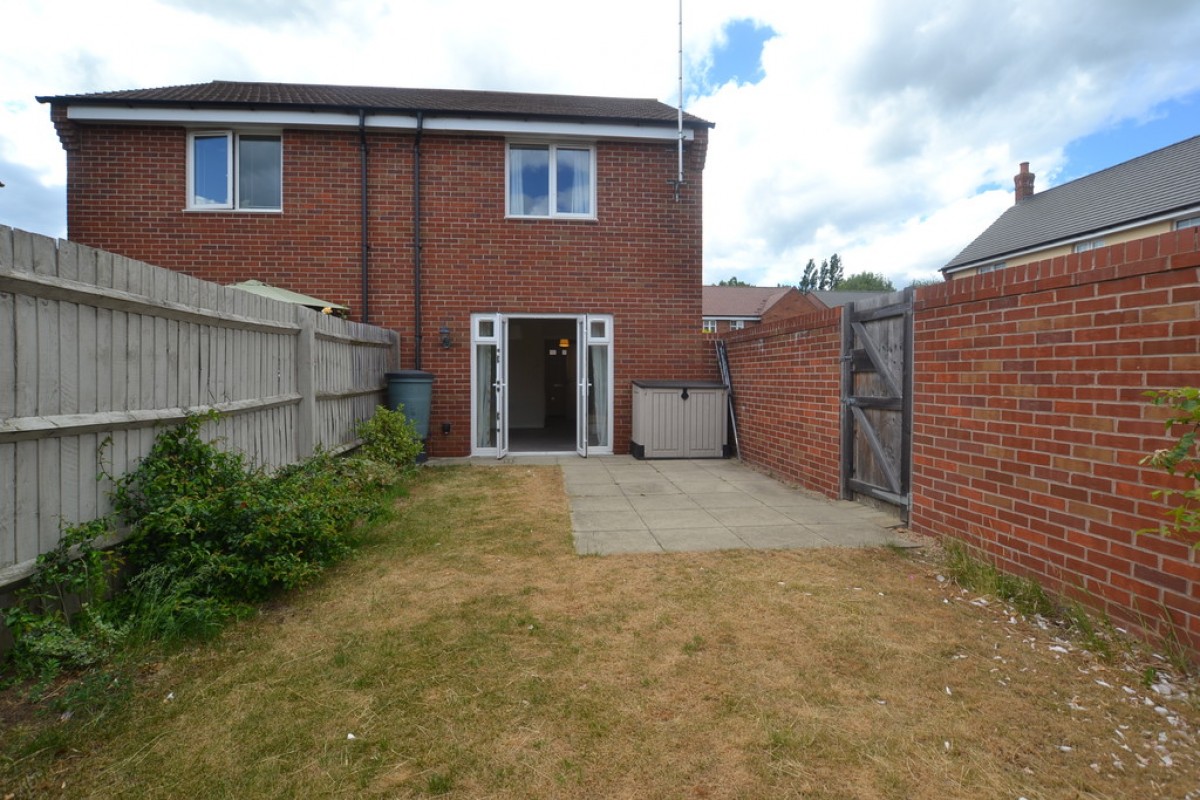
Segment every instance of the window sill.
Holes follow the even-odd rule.
[[[597,216],[586,217],[582,216],[538,216],[516,215],[509,214],[505,216],[506,220],[538,222],[563,222],[586,223],[595,223],[599,221]]]
[[[248,209],[226,208],[192,207],[185,207],[182,211],[186,213],[213,214],[219,213],[257,215],[282,215],[284,209]]]

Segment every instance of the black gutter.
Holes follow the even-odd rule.
[[[360,165],[361,163],[360,196],[361,230],[361,266],[362,320],[365,324],[370,322],[369,289],[369,252],[368,175],[368,151],[365,127],[365,110],[359,108]]]
[[[414,369],[420,370],[422,366],[423,336],[422,302],[421,215],[420,169],[421,163],[421,142],[423,130],[424,112],[418,110],[416,132],[414,141],[413,192],[414,215],[413,222],[414,304],[415,344],[415,354]]]

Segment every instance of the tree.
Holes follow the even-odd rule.
[[[843,270],[840,257],[836,252],[829,258],[828,284],[827,288],[830,290],[845,289],[842,285],[843,279]]]
[[[814,260],[810,258],[806,264],[802,278],[797,288],[803,293],[808,293],[818,289],[818,275],[816,266]]]
[[[843,279],[843,269],[841,260],[839,255],[835,253],[829,258],[822,261],[820,267],[817,267],[814,259],[809,259],[797,288],[803,293],[832,290],[839,289]]]
[[[910,281],[907,287],[918,288],[925,286],[939,285],[945,282],[943,278],[927,278],[923,279],[919,278]]]
[[[752,284],[741,281],[735,276],[727,280],[722,280],[718,282],[717,286],[739,286],[743,287],[748,286],[752,286]]]
[[[890,279],[881,274],[870,272],[854,274],[840,282],[838,289],[844,291],[867,291],[894,292],[895,288]]]

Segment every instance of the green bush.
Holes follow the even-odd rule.
[[[1200,388],[1185,387],[1145,393],[1154,405],[1171,407],[1172,413],[1165,423],[1167,435],[1179,437],[1171,447],[1158,450],[1142,459],[1140,463],[1161,469],[1173,476],[1183,476],[1193,484],[1187,489],[1159,489],[1152,494],[1157,498],[1178,502],[1165,513],[1172,521],[1158,530],[1165,534],[1194,536],[1200,533],[1200,449],[1196,439],[1200,431]]]
[[[357,433],[363,441],[360,452],[363,457],[371,460],[406,472],[414,467],[423,445],[413,424],[405,415],[402,408],[394,411],[380,406],[371,419],[361,422],[357,428]]]
[[[82,669],[99,663],[109,656],[122,639],[123,628],[106,620],[110,581],[119,565],[117,554],[96,547],[97,542],[113,534],[107,520],[100,519],[63,529],[56,548],[38,557],[36,570],[27,584],[16,593],[19,603],[4,611],[4,620],[15,641],[9,657],[19,675],[51,677],[61,671]]]
[[[201,428],[217,414],[188,416],[180,425],[160,432],[147,456],[130,473],[113,478],[114,519],[129,527],[129,535],[119,550],[128,563],[124,592],[109,600],[109,584],[119,563],[116,555],[95,545],[113,534],[112,519],[100,519],[64,530],[59,546],[39,558],[37,571],[4,618],[16,642],[11,658],[21,676],[45,676],[92,667],[108,659],[120,644],[210,638],[231,618],[248,613],[252,604],[280,591],[299,587],[352,550],[357,524],[381,511],[386,488],[413,466],[422,445],[404,414],[382,409],[358,429],[365,443],[359,456],[344,459],[324,452],[270,474],[248,466],[240,454],[224,452],[201,437]]]

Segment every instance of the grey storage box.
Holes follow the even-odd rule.
[[[721,382],[710,381],[634,380],[632,391],[632,438],[630,452],[638,459],[673,458],[721,458],[730,456],[727,437],[727,391]]]

